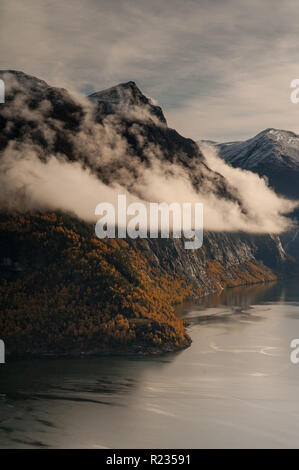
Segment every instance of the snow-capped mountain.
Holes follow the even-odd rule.
[[[293,132],[270,128],[261,132],[252,138],[245,141],[241,141],[215,144],[219,151],[219,155],[226,161],[234,167],[238,167],[252,171],[268,178],[270,186],[274,188],[276,192],[295,199],[299,198],[299,136]]]
[[[216,146],[220,157],[234,167],[242,168],[267,177],[270,186],[278,193],[289,198],[299,200],[299,135],[290,131],[268,128],[255,136],[245,141],[241,141],[221,143],[210,142],[210,145]],[[280,235],[284,249],[290,254],[297,259],[299,258],[299,244],[298,229]],[[299,220],[299,210],[295,209],[293,215],[295,219]]]

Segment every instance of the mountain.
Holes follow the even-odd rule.
[[[147,108],[151,114],[157,118],[162,124],[166,124],[166,119],[160,106],[153,104],[152,100],[148,98],[140,91],[135,82],[129,81],[99,92],[88,95],[90,99],[98,103],[100,107],[100,114],[102,115],[120,112],[124,114],[133,107],[142,108]]]
[[[176,164],[189,173],[190,180],[194,188],[198,188],[204,183],[209,186],[209,191],[228,199],[235,200],[235,196],[221,175],[209,169],[196,143],[190,139],[185,138],[167,126],[162,110],[143,95],[134,82],[123,83],[101,92],[91,94],[88,98],[93,106],[87,105],[79,101],[65,89],[52,88],[43,81],[20,72],[10,71],[0,71],[0,78],[7,82],[6,91],[6,103],[0,108],[0,151],[4,151],[11,145],[22,154],[32,148],[43,163],[53,155],[58,155],[65,161],[82,163],[105,184],[120,183],[133,192],[132,182],[137,180],[145,168],[150,166],[154,163],[158,164],[167,162]],[[126,168],[126,179],[122,176]],[[106,158],[108,151],[110,159]]]
[[[271,187],[279,194],[288,198],[299,200],[299,135],[289,131],[270,128],[261,132],[254,137],[245,141],[238,142],[218,143],[213,144],[218,148],[219,156],[232,166],[237,167],[251,171],[267,178]],[[295,258],[299,260],[299,244],[298,229],[284,233],[281,237],[284,249]],[[293,216],[295,220],[299,221],[299,210],[295,209]]]
[[[43,81],[17,71],[1,71],[0,76],[6,83],[6,103],[0,106],[0,276],[2,281],[0,291],[0,330],[9,354],[66,354],[138,352],[144,354],[175,350],[190,345],[183,320],[174,315],[174,304],[228,287],[272,280],[291,271],[295,267],[285,254],[278,236],[271,235],[204,231],[204,246],[198,250],[186,250],[182,239],[152,239],[98,240],[94,233],[94,223],[63,208],[64,199],[75,194],[67,179],[68,171],[73,170],[79,183],[76,187],[79,203],[87,187],[80,185],[86,176],[90,184],[112,189],[120,185],[132,195],[145,199],[157,179],[164,178],[154,193],[164,190],[164,185],[178,174],[196,191],[204,189],[216,202],[231,201],[245,213],[237,192],[222,175],[210,169],[197,144],[167,126],[162,110],[141,92],[133,81],[79,99],[65,89],[53,88]],[[53,178],[53,160],[55,164],[54,184],[55,208],[46,200],[48,179]],[[44,172],[37,197],[33,191],[41,177],[37,170],[42,166]],[[58,181],[62,173],[66,178],[61,192]],[[174,191],[179,195],[180,189],[175,186]]]
[[[219,151],[219,155],[232,166],[241,168],[252,171],[268,178],[270,186],[274,188],[276,192],[290,198],[299,199],[299,193],[298,185],[299,177],[299,136],[293,132],[269,128],[261,132],[254,137],[245,141],[238,142],[220,143],[215,145]]]

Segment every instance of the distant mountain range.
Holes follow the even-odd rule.
[[[209,141],[204,142],[217,147],[219,156],[232,166],[251,171],[267,178],[270,186],[280,195],[299,201],[299,135],[290,131],[268,128],[250,139],[243,141],[220,143]],[[281,240],[286,251],[299,260],[299,243],[298,228],[293,231],[281,234]],[[299,209],[294,210],[293,216],[299,223]]]
[[[270,185],[278,193],[294,199],[299,199],[299,136],[293,132],[270,128],[261,132],[255,136],[245,141],[241,141],[224,143],[214,143],[219,151],[219,155],[232,166],[243,168],[267,177]]]

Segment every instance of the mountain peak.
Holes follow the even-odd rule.
[[[114,111],[116,108],[141,107],[147,107],[151,114],[155,115],[162,123],[166,124],[166,120],[160,106],[153,104],[152,100],[142,93],[134,81],[128,81],[98,92],[93,93],[88,97],[92,100],[100,103],[104,103],[109,108],[113,108]]]
[[[107,102],[112,103],[119,104],[120,102],[128,104],[135,104],[136,100],[145,97],[137,86],[135,82],[131,81],[125,83],[121,83],[117,85],[101,91],[93,93],[88,97],[99,101]]]
[[[290,137],[294,137],[297,138],[298,136],[297,134],[291,131],[286,130],[282,129],[271,128],[267,128],[259,133],[255,137],[266,135],[267,137],[274,138],[274,139],[278,137],[278,138],[282,136]]]
[[[17,70],[0,70],[0,78],[4,80],[5,84],[8,85],[12,82],[12,86],[18,84],[26,89],[30,89],[35,91],[38,90],[43,90],[50,87],[44,80],[37,78],[33,76]]]

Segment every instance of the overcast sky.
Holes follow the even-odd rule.
[[[184,135],[195,139],[204,138],[224,141],[249,137],[268,127],[287,129],[299,132],[299,102],[296,106],[290,102],[290,81],[299,77],[299,0],[158,0],[68,0],[0,0],[0,19],[1,69],[17,69],[42,78],[52,85],[63,86],[87,92],[97,91],[121,82],[133,80],[145,94],[156,99],[163,108],[170,126],[174,127]]]

